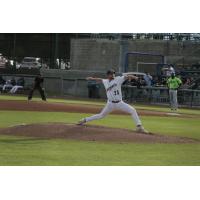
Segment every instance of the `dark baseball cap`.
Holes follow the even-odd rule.
[[[113,74],[115,74],[115,70],[111,69],[109,70],[108,70],[106,74],[108,75]]]

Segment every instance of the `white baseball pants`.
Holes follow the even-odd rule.
[[[171,109],[177,109],[178,107],[177,94],[177,90],[169,90],[169,94],[170,100]]]
[[[10,91],[10,93],[16,93],[18,89],[20,89],[24,87],[22,86],[16,86],[18,85],[14,86],[13,87]]]
[[[13,85],[9,84],[5,84],[2,89],[4,91],[7,89],[5,88],[9,88],[9,89],[13,87]]]
[[[92,121],[94,120],[101,119],[103,118],[111,112],[117,110],[118,110],[131,114],[132,118],[137,126],[142,124],[141,123],[141,122],[139,117],[135,109],[136,108],[134,108],[126,103],[122,101],[121,101],[118,103],[113,103],[108,101],[106,105],[101,112],[101,113],[94,115],[90,117],[85,118],[86,122]]]

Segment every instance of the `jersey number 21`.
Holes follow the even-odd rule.
[[[115,92],[114,90],[114,95],[119,95],[119,91],[117,89]]]

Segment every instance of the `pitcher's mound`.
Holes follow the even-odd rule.
[[[35,137],[44,138],[59,138],[76,140],[93,141],[101,141],[124,142],[148,143],[195,143],[200,141],[187,138],[169,136],[165,136],[157,134],[153,134],[149,135],[145,134],[137,133],[133,131],[124,129],[111,128],[99,126],[90,125],[80,126],[72,124],[54,123],[48,123],[44,124],[40,124],[20,125],[3,129],[0,129],[0,134],[8,135],[23,136]]]

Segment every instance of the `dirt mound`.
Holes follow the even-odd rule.
[[[10,100],[0,100],[0,110],[23,111],[31,111],[50,112],[57,112],[86,113],[94,113],[92,114],[98,113],[102,110],[103,106],[89,105],[68,104],[64,103],[56,103],[37,101],[32,101],[14,100],[16,101]],[[167,113],[156,111],[145,110],[137,109],[137,111],[139,115],[148,116],[169,116],[169,113]],[[181,116],[171,115],[173,117],[193,117],[190,115],[181,114]],[[119,111],[116,111],[112,113],[115,114],[127,114]]]
[[[150,135],[138,133],[130,130],[122,129],[111,128],[99,126],[94,126],[90,125],[80,126],[72,124],[54,123],[48,123],[44,124],[40,124],[20,125],[3,129],[0,129],[0,134],[6,135],[25,136],[44,138],[59,138],[76,140],[93,141],[100,141],[123,142],[147,143],[193,143],[200,142],[195,140],[187,138],[176,137],[159,135],[157,134],[152,134]]]

